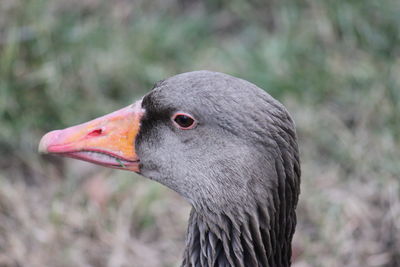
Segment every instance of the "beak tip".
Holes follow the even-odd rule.
[[[38,152],[41,154],[48,154],[48,147],[46,138],[45,137],[47,136],[43,136],[41,140],[40,141],[38,148]]]
[[[38,152],[41,154],[49,154],[49,149],[48,149],[52,142],[53,144],[55,139],[58,131],[51,131],[43,136],[40,141],[39,144],[38,148]]]

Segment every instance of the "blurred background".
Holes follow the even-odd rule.
[[[298,224],[294,244],[294,267],[326,266],[400,266],[400,1],[355,0],[351,1],[313,0],[290,1],[286,0],[208,0],[114,0],[0,0],[0,266],[58,266],[156,267],[179,266],[183,250],[189,206],[181,197],[164,187],[128,172],[110,170],[78,161],[38,155],[37,146],[41,136],[48,131],[80,123],[125,106],[149,91],[156,81],[186,71],[205,69],[223,72],[249,80],[264,89],[287,106],[297,123],[302,163],[302,191],[298,209]]]

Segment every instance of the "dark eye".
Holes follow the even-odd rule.
[[[181,113],[178,113],[174,115],[173,120],[180,129],[189,130],[187,129],[192,129],[195,125],[195,121],[190,115]]]

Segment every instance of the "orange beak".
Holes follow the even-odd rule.
[[[108,167],[139,172],[139,159],[136,154],[135,149],[135,140],[140,128],[140,121],[144,111],[141,107],[141,100],[134,104],[104,116],[82,124],[61,130],[56,130],[48,133],[42,137],[39,146],[39,152],[47,154],[56,154],[67,157],[75,158]]]

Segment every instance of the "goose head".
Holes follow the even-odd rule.
[[[38,148],[42,152],[80,159],[108,167],[133,171],[168,187],[182,195],[193,207],[190,220],[184,266],[221,266],[225,263],[232,266],[285,266],[290,263],[290,245],[296,220],[295,213],[299,191],[300,171],[296,135],[293,121],[284,106],[258,87],[244,80],[220,73],[205,71],[197,71],[177,75],[157,83],[151,91],[140,100],[127,107],[89,122],[62,130],[54,131],[44,135]],[[219,252],[207,252],[207,244],[215,250],[220,245]]]

